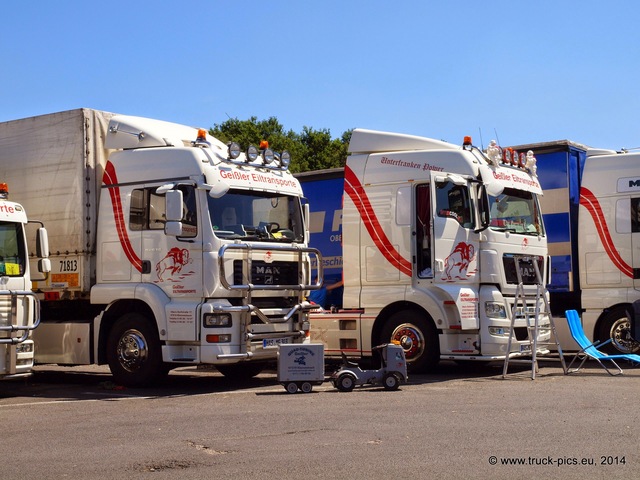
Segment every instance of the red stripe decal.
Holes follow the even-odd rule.
[[[119,187],[116,186],[118,183],[115,169],[109,160],[105,167],[103,178],[103,183],[111,188],[107,188],[111,198],[114,218],[119,239],[126,256],[135,269],[142,273],[142,260],[138,257],[133,248],[127,233],[125,223],[121,200]]]
[[[402,273],[410,277],[412,273],[411,263],[402,257],[398,251],[393,246],[384,232],[376,216],[372,206],[365,192],[363,187],[354,173],[349,167],[345,167],[345,192],[350,197],[359,213],[366,229],[373,240],[375,245],[387,260]]]
[[[596,230],[608,256],[615,266],[626,276],[633,278],[633,268],[624,261],[617,250],[611,237],[604,215],[597,199],[593,193],[589,189],[582,187],[580,191],[580,205],[586,208],[590,214],[595,224]]]

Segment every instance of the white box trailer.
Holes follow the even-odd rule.
[[[53,270],[48,281],[49,286],[59,287],[68,298],[88,296],[95,277],[97,214],[102,180],[107,154],[104,145],[108,123],[113,114],[89,109],[79,109],[0,123],[0,178],[11,185],[12,200],[24,204],[30,217],[44,223],[48,231]],[[35,252],[35,244],[29,244],[29,252]]]
[[[279,343],[308,344],[308,311],[314,307],[305,300],[306,291],[319,288],[323,277],[310,284],[310,260],[320,252],[307,248],[308,230],[303,212],[301,187],[288,170],[288,153],[222,143],[201,129],[150,119],[120,115],[88,109],[80,109],[0,123],[0,177],[13,185],[14,200],[23,204],[33,219],[41,221],[48,228],[52,270],[47,280],[34,282],[32,287],[42,298],[42,322],[34,334],[36,362],[71,365],[108,363],[118,383],[136,386],[153,382],[178,365],[213,364],[227,376],[256,375],[268,361],[275,361]]]

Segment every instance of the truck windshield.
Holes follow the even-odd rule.
[[[507,231],[520,234],[540,235],[544,235],[543,225],[536,195],[530,192],[507,188],[498,196],[489,196],[491,221],[490,228],[497,231]]]
[[[274,241],[287,243],[302,242],[304,238],[304,231],[299,198],[275,193],[237,190],[231,190],[219,199],[208,197],[210,219],[215,233],[218,237],[226,239],[241,239],[255,241]]]
[[[22,225],[17,223],[10,223],[0,222],[0,275],[5,276],[20,276],[24,275],[25,263],[25,254]]]

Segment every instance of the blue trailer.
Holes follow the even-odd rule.
[[[551,263],[549,289],[552,313],[556,316],[563,316],[566,309],[581,310],[577,236],[578,226],[577,220],[579,207],[581,178],[588,147],[568,140],[557,141],[518,146],[512,148],[522,151],[532,150],[537,158],[538,177],[544,193],[540,200],[546,232],[548,236],[548,246]]]
[[[342,253],[342,198],[344,186],[344,168],[335,168],[301,173],[295,175],[302,185],[304,195],[310,205],[310,243],[322,253],[324,281],[325,286],[338,284],[342,279],[343,258]],[[342,296],[343,290],[341,287],[326,291],[326,297],[323,301],[323,307],[328,308],[334,307],[338,308],[342,307]]]
[[[632,235],[638,234],[623,225],[632,223],[640,185],[640,164],[638,154],[592,149],[584,145],[567,140],[515,146],[518,151],[532,150],[537,158],[537,172],[544,194],[540,201],[547,236],[550,261],[550,278],[548,286],[551,308],[563,350],[578,349],[571,337],[565,322],[559,320],[569,308],[580,312],[586,334],[592,341],[609,342],[603,349],[611,353],[630,353],[640,351],[640,346],[631,335],[630,320],[633,315],[632,303],[638,298],[637,280],[640,276],[640,269],[635,268],[637,253],[632,253]],[[624,188],[620,188],[621,182],[629,184]]]

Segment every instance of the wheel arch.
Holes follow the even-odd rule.
[[[633,305],[628,302],[621,302],[616,304],[609,306],[603,309],[600,313],[594,325],[594,330],[593,334],[594,336],[594,341],[600,334],[607,317],[612,311],[616,309],[623,308],[629,311],[633,312]]]
[[[157,326],[156,318],[150,306],[146,303],[140,300],[130,299],[124,299],[112,303],[102,314],[102,318],[100,324],[100,328],[98,340],[98,364],[107,364],[107,343],[111,329],[117,320],[127,313],[137,313],[143,316],[148,320],[150,324]]]
[[[410,310],[414,311],[422,316],[424,316],[425,320],[432,323],[439,335],[443,332],[435,325],[433,318],[425,308],[415,303],[407,301],[398,301],[384,307],[380,312],[376,318],[372,329],[371,338],[371,346],[373,347],[379,344],[383,340],[381,337],[384,326],[391,316],[399,311],[406,310]]]

